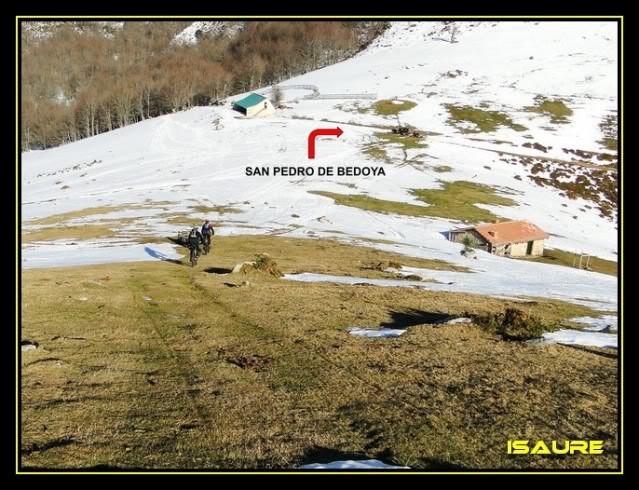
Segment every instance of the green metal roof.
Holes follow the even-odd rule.
[[[234,105],[247,109],[256,105],[260,103],[266,99],[266,98],[258,94],[253,93],[241,100],[235,102]]]

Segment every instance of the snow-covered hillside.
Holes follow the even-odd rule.
[[[50,21],[21,21],[22,31],[33,39],[38,40],[46,39],[50,37],[59,29],[65,26],[71,26],[77,32],[88,32],[99,33],[106,37],[111,37],[115,31],[123,28],[124,23],[117,21]]]
[[[193,23],[176,35],[174,41],[177,44],[193,44],[197,42],[199,36],[205,34],[210,34],[214,35],[221,34],[231,37],[241,29],[243,28],[243,23],[239,22],[215,21],[198,21]]]
[[[537,175],[551,174],[555,165],[570,169],[568,178],[587,177],[602,162],[582,156],[607,153],[601,146],[603,121],[615,113],[617,105],[616,24],[588,22],[491,22],[460,25],[456,43],[451,43],[447,25],[436,22],[397,22],[367,49],[349,60],[290,80],[280,85],[316,85],[321,93],[376,93],[378,98],[414,101],[415,107],[398,115],[399,121],[429,133],[422,149],[385,145],[390,161],[380,162],[364,151],[379,141],[376,133],[398,122],[397,118],[376,114],[366,100],[304,100],[305,90],[284,90],[287,107],[272,117],[248,120],[226,107],[202,107],[150,120],[61,147],[22,155],[22,214],[24,231],[56,225],[34,224],[31,220],[94,207],[119,206],[113,213],[89,215],[63,222],[66,226],[106,221],[120,236],[100,240],[32,242],[23,247],[23,267],[54,266],[120,260],[153,259],[153,253],[171,255],[170,248],[143,247],[134,242],[141,236],[172,236],[181,228],[171,218],[186,213],[196,226],[204,216],[222,223],[219,234],[268,233],[296,237],[332,237],[421,257],[436,258],[471,267],[477,274],[431,272],[437,288],[498,294],[546,296],[593,304],[602,309],[616,309],[616,278],[582,270],[489,256],[481,252],[477,261],[460,256],[460,245],[448,242],[443,233],[461,223],[449,219],[382,214],[336,205],[333,200],[308,191],[366,195],[376,198],[425,205],[410,193],[411,189],[439,188],[446,181],[466,181],[494,186],[516,202],[515,206],[481,206],[501,217],[530,220],[551,234],[546,246],[616,260],[617,244],[616,218],[601,216],[592,200],[564,198],[557,187],[533,183],[526,158],[545,159],[544,168]],[[245,167],[278,166],[384,166],[386,177],[319,177],[245,176]],[[502,125],[492,132],[461,132],[472,127],[452,123],[448,105],[486,107],[506,114],[525,131]],[[566,123],[552,124],[547,114],[527,111],[541,97],[565,99],[573,112]],[[316,161],[306,160],[307,136],[312,129],[338,126],[345,132],[340,138],[318,138]],[[242,211],[234,214],[198,211],[197,206],[228,206]],[[446,173],[433,171],[436,166],[451,167]]]

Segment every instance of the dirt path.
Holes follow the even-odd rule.
[[[147,320],[141,328],[148,333],[144,349],[149,368],[147,382],[156,395],[161,391],[165,395],[156,398],[161,404],[157,407],[148,406],[145,408],[161,413],[163,403],[168,397],[170,401],[170,409],[165,412],[173,421],[176,433],[166,435],[161,443],[176,446],[188,443],[190,454],[205,455],[210,446],[203,441],[217,440],[215,418],[201,398],[199,385],[201,365],[185,346],[196,344],[198,340],[189,328],[181,328],[175,325],[177,318],[171,318],[171,310],[161,303],[145,300],[149,297],[149,287],[153,278],[149,276],[149,281],[137,279],[127,282],[133,298]],[[188,288],[186,274],[181,271],[175,275],[176,283],[183,284]],[[193,438],[189,432],[197,428],[198,436]],[[137,414],[145,417],[148,413]]]

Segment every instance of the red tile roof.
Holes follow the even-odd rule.
[[[485,240],[494,245],[508,243],[518,243],[548,238],[548,236],[544,231],[535,225],[524,221],[507,221],[503,222],[484,224],[475,226],[473,229],[481,235]]]

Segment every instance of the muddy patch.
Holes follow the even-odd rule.
[[[237,366],[241,368],[258,372],[263,371],[273,362],[273,358],[267,355],[251,354],[225,354],[224,358],[227,363]]]
[[[204,269],[204,272],[211,274],[224,275],[229,274],[234,271],[233,270],[228,268],[216,267],[209,267]]]

